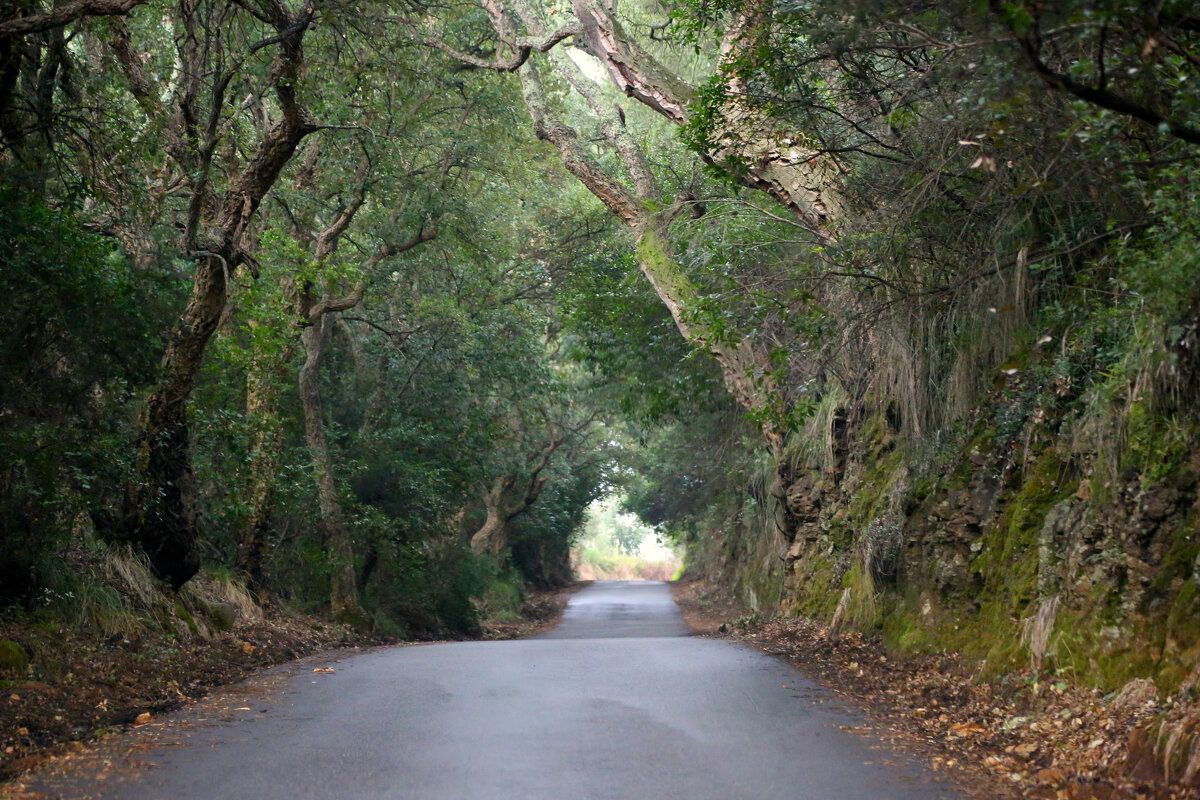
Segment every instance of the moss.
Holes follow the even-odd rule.
[[[926,654],[944,649],[950,634],[954,632],[953,623],[945,623],[945,612],[935,605],[931,597],[918,595],[914,589],[902,595],[895,593],[884,593],[880,599],[881,630],[885,646],[893,652],[910,655]]]
[[[1160,682],[1165,688],[1172,689],[1182,682],[1194,664],[1200,661],[1200,588],[1194,578],[1184,581],[1171,603],[1166,618],[1162,661],[1159,670]]]
[[[861,528],[882,514],[891,511],[892,497],[891,491],[903,464],[903,453],[897,450],[871,461],[865,470],[858,486],[847,507],[846,520],[857,528]]]
[[[747,603],[756,610],[777,608],[783,591],[783,582],[779,569],[761,570],[752,570],[748,574],[742,577],[740,594],[748,599],[752,598],[752,602]]]
[[[1134,620],[1118,627],[1115,620],[1086,607],[1079,609],[1060,609],[1056,628],[1054,665],[1059,672],[1069,675],[1078,682],[1105,691],[1115,691],[1135,677],[1155,677],[1162,652],[1150,642],[1146,635],[1148,629]]]
[[[1033,602],[1037,599],[1038,539],[1048,511],[1069,493],[1071,488],[1061,486],[1059,480],[1062,466],[1053,453],[1047,452],[1034,464],[998,519],[984,531],[980,550],[970,563],[970,569],[982,578],[982,588],[972,600],[978,609],[970,618],[954,623],[945,633],[948,645],[984,660],[984,676],[993,676],[1013,668],[1023,667],[1027,655],[1021,641],[1020,618],[1027,615]]]
[[[680,266],[669,254],[668,245],[659,233],[653,230],[645,230],[636,244],[636,253],[639,265],[649,278],[660,295],[665,295],[685,307],[697,298],[696,289]]]
[[[745,526],[740,526],[738,535],[728,537],[727,542],[737,551],[730,554],[728,561],[732,570],[732,581],[734,592],[747,606],[756,611],[778,608],[783,592],[784,577],[770,511],[763,509],[763,513],[755,513]]]
[[[1030,427],[1029,416],[1015,409],[992,421],[981,417],[965,435],[956,436],[955,452],[906,453],[903,445],[889,448],[887,428],[876,418],[867,419],[857,433],[863,467],[856,477],[853,463],[843,485],[854,492],[836,507],[823,509],[821,542],[795,567],[794,586],[789,592],[789,613],[828,620],[844,587],[852,590],[848,618],[856,627],[879,630],[888,649],[909,655],[952,649],[981,662],[980,676],[987,679],[1030,669],[1030,655],[1021,633],[1051,586],[1039,586],[1039,541],[1051,509],[1076,495],[1102,516],[1113,501],[1096,491],[1104,478],[1097,473],[1090,483],[1091,495],[1077,491],[1080,479],[1094,467],[1092,459],[1102,458],[1104,439],[1083,448],[1062,446],[1061,435],[1048,428]],[[1086,563],[1089,586],[1085,594],[1064,593],[1042,668],[1104,690],[1116,690],[1135,677],[1151,677],[1167,692],[1177,686],[1200,657],[1200,582],[1194,574],[1200,561],[1200,534],[1195,511],[1175,531],[1158,530],[1151,552],[1160,557],[1147,590],[1120,585],[1124,552],[1109,542]],[[1195,440],[1196,425],[1151,416],[1144,408],[1134,408],[1123,421],[1131,439],[1122,456],[1128,475],[1147,489],[1166,481],[1185,496],[1195,492],[1196,482],[1180,442]],[[921,550],[909,550],[895,588],[876,587],[851,556],[860,531],[881,514],[895,511],[895,488],[900,475],[912,476],[903,508],[910,537],[926,544]],[[965,529],[975,555],[969,555],[955,525],[944,526],[938,504],[976,489],[996,492],[996,483],[980,483],[997,449],[1023,443],[1039,457],[1023,470],[1008,471],[995,506],[998,515],[978,528]],[[951,559],[960,545],[967,562],[936,564],[927,555]],[[1017,419],[1032,438],[1017,438]],[[1118,564],[1096,564],[1094,559],[1116,559]],[[1137,609],[1130,608],[1130,598],[1142,599]],[[1067,554],[1050,552],[1052,560]]]
[[[934,649],[933,644],[935,640],[921,623],[918,615],[909,613],[894,613],[888,617],[888,622],[884,628],[885,645],[898,652],[908,654],[922,654]]]
[[[1194,579],[1185,582],[1174,599],[1167,617],[1167,631],[1185,630],[1191,633],[1194,637],[1200,637],[1200,627],[1196,623],[1200,615],[1200,587]]]
[[[1122,468],[1131,468],[1137,472],[1144,488],[1171,477],[1181,470],[1190,457],[1196,432],[1195,424],[1154,413],[1143,399],[1130,404],[1125,416],[1126,451],[1122,460]]]
[[[835,612],[839,594],[833,590],[837,572],[835,566],[831,560],[823,556],[812,556],[795,564],[796,571],[795,586],[787,612],[791,616],[827,619]]]
[[[986,422],[979,421],[970,432],[968,436],[960,432],[952,437],[945,446],[953,445],[961,440],[961,446],[955,447],[956,457],[952,464],[946,465],[938,458],[927,456],[921,460],[926,465],[919,470],[909,492],[909,498],[905,514],[916,513],[926,500],[935,501],[940,495],[969,489],[977,477],[978,468],[968,456],[991,454],[994,448],[995,432]],[[949,472],[942,468],[949,466]]]
[[[14,641],[8,640],[0,640],[0,676],[15,679],[23,678],[27,675],[29,668],[29,656],[21,645]]]
[[[843,578],[842,587],[850,589],[850,602],[847,615],[850,622],[859,630],[870,630],[878,626],[879,618],[875,587],[869,571],[862,568],[861,564],[855,563]]]
[[[177,618],[185,623],[189,631],[193,634],[198,634],[199,629],[195,619],[184,603],[182,599],[177,599],[175,605],[174,613]]]
[[[1167,552],[1163,556],[1153,581],[1147,591],[1147,598],[1162,597],[1168,595],[1179,580],[1187,578],[1192,575],[1200,549],[1200,541],[1193,513],[1189,517],[1188,521],[1172,532]]]

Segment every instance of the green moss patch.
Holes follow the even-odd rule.
[[[8,640],[0,640],[0,677],[11,679],[17,679],[25,677],[29,668],[29,656],[21,645],[14,641]]]

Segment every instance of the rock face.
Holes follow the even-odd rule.
[[[1176,691],[1200,660],[1200,493],[1200,453],[1194,445],[1160,453],[1150,430],[1124,409],[1107,420],[1085,401],[1068,413],[1026,404],[1024,418],[1013,424],[1012,397],[1002,389],[995,392],[937,452],[910,440],[883,414],[862,413],[856,429],[830,439],[836,444],[825,458],[793,465],[799,477],[786,491],[787,508],[795,522],[790,542],[771,530],[769,502],[758,505],[756,522],[743,509],[737,524],[722,531],[723,556],[712,561],[744,588],[778,573],[783,585],[779,601],[782,612],[830,620],[846,588],[851,590],[845,624],[882,632],[888,644],[902,651],[958,650],[978,660],[983,675],[1018,669],[1060,670],[1084,684],[1114,691],[1133,678],[1153,679],[1164,692]],[[1148,441],[1139,457],[1137,436]]]

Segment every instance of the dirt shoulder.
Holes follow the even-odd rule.
[[[572,595],[593,583],[593,581],[588,580],[577,582],[568,587],[543,591],[532,591],[526,594],[518,619],[482,620],[483,639],[513,639],[526,638],[553,628],[560,621]]]
[[[10,781],[50,759],[84,749],[86,744],[148,722],[265,670],[306,657],[344,657],[348,651],[403,643],[395,639],[360,634],[345,626],[310,616],[296,615],[275,608],[258,620],[209,637],[189,640],[143,632],[105,637],[80,626],[67,626],[53,619],[0,622],[0,641],[18,642],[35,666],[30,675],[14,680],[0,680],[0,781]],[[587,584],[581,583],[565,589],[528,593],[517,619],[482,621],[480,639],[524,638],[552,627],[560,618],[571,594]],[[7,796],[5,786],[0,784],[0,798]]]
[[[1002,682],[979,681],[954,653],[896,659],[878,641],[853,633],[831,636],[828,627],[806,620],[755,621],[728,598],[699,581],[673,585],[673,593],[689,624],[699,633],[738,640],[780,657],[860,707],[870,720],[865,730],[923,757],[933,769],[951,775],[971,797],[983,800],[1038,798],[1077,800],[1115,800],[1119,798],[1162,800],[1200,797],[1196,788],[1163,784],[1161,765],[1148,763],[1137,751],[1140,727],[1157,714],[1180,720],[1192,719],[1196,709],[1154,700],[1152,685],[1134,684],[1119,693],[1105,695],[1055,680],[1041,682],[1031,675],[1015,675]]]
[[[713,635],[724,634],[740,619],[750,619],[749,611],[720,586],[703,579],[697,580],[678,580],[670,582],[672,595],[686,622],[693,632],[700,635]]]
[[[201,698],[217,687],[239,681],[256,672],[318,652],[384,643],[381,639],[357,634],[345,627],[310,617],[270,612],[261,620],[209,638],[186,641],[144,632],[107,636],[47,619],[33,624],[0,623],[0,639],[19,643],[36,666],[30,677],[0,682],[0,780],[8,780],[38,765],[45,757],[63,752],[71,743],[97,738]]]

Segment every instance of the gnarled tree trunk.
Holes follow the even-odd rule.
[[[186,405],[208,343],[216,329],[225,307],[226,287],[224,264],[216,256],[200,260],[196,268],[192,297],[163,357],[164,380],[148,399],[137,422],[137,478],[127,486],[123,522],[129,538],[144,550],[155,573],[177,589],[200,569],[196,541],[193,475],[190,460],[190,440]]]
[[[508,510],[503,505],[504,495],[507,490],[511,489],[516,481],[510,477],[502,477],[496,479],[493,483],[482,495],[485,511],[485,522],[471,537],[471,549],[478,554],[488,554],[499,557],[507,544],[507,525],[510,519]]]
[[[206,348],[219,323],[226,304],[229,277],[248,259],[245,238],[256,211],[305,136],[317,129],[310,113],[296,101],[295,90],[303,59],[301,42],[315,11],[310,5],[293,14],[281,3],[273,3],[263,11],[278,34],[272,87],[281,111],[280,118],[264,131],[259,145],[219,198],[213,196],[211,181],[214,155],[223,137],[219,122],[224,101],[223,89],[213,94],[210,129],[195,142],[198,133],[187,121],[200,116],[197,94],[211,54],[203,45],[206,36],[219,36],[191,15],[199,12],[184,4],[181,23],[190,35],[181,38],[179,55],[186,65],[179,78],[188,85],[171,99],[181,107],[168,110],[156,82],[147,74],[127,27],[116,23],[108,45],[123,71],[130,91],[148,116],[162,124],[171,158],[193,178],[191,205],[181,239],[182,252],[196,263],[191,300],[171,335],[162,362],[162,380],[148,398],[137,422],[137,473],[127,487],[121,516],[126,536],[145,550],[155,573],[176,589],[193,576],[199,568],[187,405]]]

